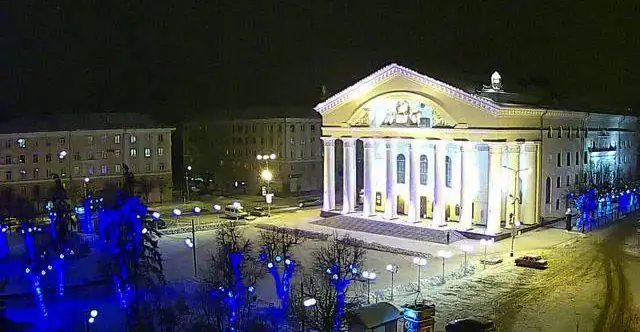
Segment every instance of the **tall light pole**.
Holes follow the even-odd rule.
[[[95,321],[96,317],[97,317],[99,312],[95,309],[92,309],[92,310],[85,312],[85,319],[86,317],[85,324],[85,329],[87,332],[91,330],[90,329],[92,325]]]
[[[192,168],[190,165],[186,167],[185,176],[186,194],[186,199],[185,203],[189,201],[190,199],[189,177],[189,173],[191,172]]]
[[[238,202],[234,202],[232,205],[234,209],[234,211],[236,215],[236,222],[240,221],[239,220],[239,212],[242,207],[242,205]]]
[[[427,264],[427,259],[423,257],[415,257],[413,258],[413,262],[417,267],[417,292],[420,293],[421,291],[421,268]]]
[[[452,257],[452,251],[440,250],[437,252],[437,256],[442,258],[442,281],[444,284],[445,280],[445,263],[446,259],[448,259]]]
[[[364,278],[367,283],[367,304],[370,304],[370,285],[371,281],[376,279],[376,273],[371,271],[363,271],[362,273],[362,277]]]
[[[394,264],[388,264],[386,267],[386,271],[388,271],[391,275],[391,299],[389,300],[393,301],[394,295],[394,277],[396,273],[397,273],[399,268],[398,265]]]
[[[268,216],[271,217],[270,206],[272,201],[271,198],[270,187],[270,183],[273,177],[273,175],[269,169],[266,169],[262,171],[261,176],[263,180],[267,181],[267,192],[265,196],[268,208]]]
[[[265,170],[270,172],[269,165],[269,160],[275,160],[276,158],[276,154],[272,153],[270,154],[266,154],[262,155],[260,154],[256,156],[256,159],[260,161],[262,160],[265,161]],[[270,183],[271,179],[270,178],[267,182],[266,194],[270,194]]]
[[[90,179],[89,177],[85,177],[83,180],[84,197],[86,200],[87,196],[87,188],[89,181],[90,183]]]

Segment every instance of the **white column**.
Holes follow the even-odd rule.
[[[363,216],[371,216],[375,215],[375,187],[374,189],[376,171],[374,167],[376,142],[373,138],[368,138],[363,141],[364,155],[364,169],[363,171],[364,179],[363,183],[364,189]]]
[[[524,144],[520,150],[520,162],[521,168],[527,168],[527,170],[521,172],[520,177],[522,180],[522,200],[521,221],[525,224],[531,225],[537,223],[536,216],[536,202],[537,166],[537,145],[533,144]]]
[[[434,187],[433,210],[433,226],[442,226],[446,225],[445,216],[445,174],[446,142],[437,141],[434,144],[435,151],[434,156]]]
[[[324,162],[323,203],[323,211],[330,211],[335,209],[335,139],[331,137],[322,137],[324,149]]]
[[[385,141],[386,145],[386,186],[385,209],[385,218],[389,219],[393,219],[397,218],[397,191],[396,187],[397,179],[396,169],[397,171],[396,158],[397,154],[396,147],[396,142],[392,139],[388,139]]]
[[[345,214],[354,212],[356,204],[356,155],[355,151],[356,139],[352,138],[342,138],[343,144],[343,206],[342,213]]]
[[[472,205],[474,197],[478,190],[477,186],[478,182],[476,178],[477,172],[475,172],[473,164],[474,162],[474,149],[475,144],[470,142],[463,142],[460,146],[461,154],[460,158],[461,170],[461,176],[460,197],[461,201],[460,206],[460,229],[465,230],[472,228],[472,221],[473,217],[472,212]]]
[[[496,234],[500,231],[501,211],[501,199],[502,181],[505,180],[501,178],[503,173],[501,164],[502,158],[503,145],[500,143],[493,143],[489,145],[489,174],[488,203],[487,226],[487,233],[492,234]]]
[[[517,227],[519,225],[520,219],[519,209],[520,211],[520,205],[517,201],[516,203],[514,212],[514,197],[519,198],[519,184],[516,177],[517,176],[516,171],[521,170],[520,163],[520,143],[507,144],[508,158],[508,165],[509,169],[504,169],[508,185],[506,189],[507,195],[506,200],[507,204],[505,210],[505,219],[508,226],[511,222],[509,214],[514,213],[514,221]]]
[[[409,187],[409,205],[408,216],[409,222],[419,222],[420,218],[420,204],[418,192],[420,169],[420,151],[419,146],[422,141],[415,139],[409,141],[409,159],[408,157],[409,177],[408,181]]]

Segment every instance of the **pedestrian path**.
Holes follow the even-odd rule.
[[[446,244],[452,243],[466,238],[455,230],[420,227],[402,224],[343,215],[337,215],[332,217],[311,221],[316,225],[354,231],[414,240],[425,241]]]

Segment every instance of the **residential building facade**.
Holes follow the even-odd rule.
[[[317,105],[315,109],[322,117],[322,133],[324,164],[323,210],[326,215],[341,214],[374,219],[379,218],[426,224],[430,227],[443,227],[454,223],[454,229],[467,230],[478,227],[488,234],[497,234],[514,224],[534,225],[545,219],[563,217],[567,207],[567,194],[582,185],[637,179],[637,161],[638,151],[637,118],[632,116],[572,111],[539,106],[498,102],[477,93],[467,92],[393,63]],[[495,72],[487,89],[498,93],[502,89],[500,76]],[[363,162],[358,162],[361,153]]]
[[[272,192],[278,195],[288,195],[306,192],[320,191],[322,187],[322,144],[320,139],[321,123],[320,118],[269,118],[264,119],[200,121],[185,123],[183,133],[184,137],[183,146],[185,164],[192,167],[193,176],[208,174],[204,177],[212,182],[212,189],[227,192],[260,193],[269,185]],[[266,168],[272,173],[272,179],[268,184],[260,175]]]
[[[157,203],[171,199],[172,182],[171,153],[171,136],[174,128],[146,124],[146,128],[140,123],[141,128],[130,128],[116,115],[104,116],[94,115],[92,125],[83,126],[79,118],[68,119],[69,126],[61,126],[51,122],[51,130],[45,130],[46,124],[29,131],[30,126],[20,120],[3,124],[0,136],[0,183],[3,188],[37,201],[47,200],[53,182],[52,177],[54,173],[60,177],[68,192],[71,200],[77,202],[81,200],[87,192],[98,192],[109,183],[121,186],[123,165],[127,165],[134,174],[136,181],[136,190],[150,203]],[[74,124],[80,129],[71,129]]]

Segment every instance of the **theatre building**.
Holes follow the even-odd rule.
[[[491,96],[499,96],[502,91],[501,76],[497,73],[492,74],[489,86],[474,92],[468,92],[396,64],[385,67],[317,105],[315,109],[322,117],[322,132],[324,167],[323,216],[346,215],[353,218],[415,224],[415,226],[479,232],[485,234],[497,234],[514,225],[534,225],[544,220],[563,216],[567,207],[566,194],[579,186],[621,179],[632,180],[636,175],[637,144],[636,117],[550,108],[528,104],[507,103]]]

